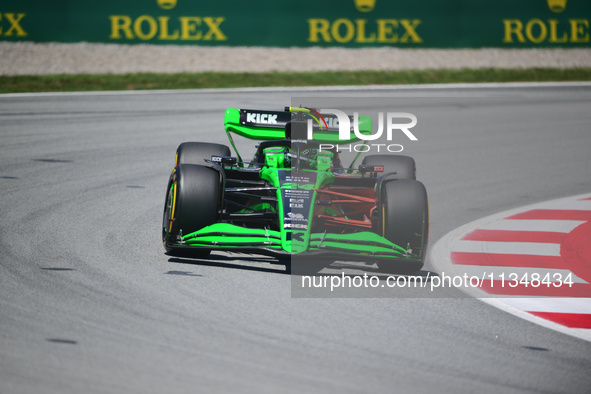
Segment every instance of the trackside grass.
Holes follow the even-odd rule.
[[[80,75],[0,76],[0,93],[53,92],[133,90],[223,88],[289,86],[377,85],[456,83],[514,82],[591,81],[591,67],[565,69],[543,68],[519,69],[483,69],[383,71],[293,72],[237,73],[204,72],[200,73],[160,74],[155,73],[84,75]]]

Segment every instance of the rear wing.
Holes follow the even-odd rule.
[[[225,131],[232,142],[230,133],[234,133],[243,137],[256,140],[279,140],[286,139],[285,128],[288,123],[294,121],[305,121],[312,120],[313,129],[313,141],[321,143],[334,143],[346,144],[356,142],[360,140],[352,131],[353,123],[353,117],[349,117],[351,126],[350,138],[343,140],[339,138],[339,124],[337,116],[332,114],[322,114],[306,108],[288,107],[283,111],[269,111],[231,108],[226,110],[224,120]],[[359,132],[364,135],[370,135],[372,131],[372,118],[365,116],[359,116]]]

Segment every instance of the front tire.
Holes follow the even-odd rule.
[[[382,187],[381,228],[382,235],[388,240],[405,249],[410,249],[412,255],[418,256],[419,260],[410,262],[382,261],[378,262],[379,269],[399,273],[409,273],[419,271],[424,264],[427,249],[429,222],[428,197],[424,185],[419,181],[408,179],[401,179],[388,182]]]
[[[220,197],[220,175],[215,169],[203,166],[191,164],[181,164],[175,168],[169,180],[163,214],[162,237],[165,250],[171,255],[180,256],[207,257],[211,252],[207,249],[194,249],[180,246],[181,235],[187,235],[216,222]]]

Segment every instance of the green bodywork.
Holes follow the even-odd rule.
[[[271,125],[247,125],[241,122],[241,109],[230,108],[226,110],[224,118],[224,125],[229,141],[237,155],[241,167],[243,160],[235,145],[232,135],[233,133],[246,138],[254,140],[276,141],[285,139],[285,131],[284,127],[274,127]],[[322,129],[322,124],[315,118],[320,126],[320,130],[316,130],[313,135],[313,140],[318,143],[341,144],[347,144],[360,141],[354,134],[350,134],[350,138],[345,140],[339,138],[338,130],[334,128]],[[359,116],[358,123],[358,129],[361,134],[369,136],[372,132],[372,121],[371,117],[363,116]],[[351,164],[351,168],[360,155],[361,151]],[[297,110],[307,110],[302,107]]]
[[[179,246],[203,248],[214,250],[262,250],[279,255],[296,255],[304,253],[315,253],[364,256],[378,259],[399,258],[421,260],[416,256],[411,256],[405,248],[391,242],[384,237],[371,231],[360,231],[344,234],[311,232],[311,222],[301,228],[286,228],[285,217],[290,207],[286,207],[286,193],[301,191],[311,194],[311,204],[303,216],[312,221],[318,190],[334,183],[335,177],[331,164],[333,157],[333,152],[317,152],[310,164],[308,169],[296,171],[290,167],[283,147],[271,147],[264,150],[264,163],[259,172],[259,178],[267,182],[269,186],[275,189],[277,204],[276,212],[279,222],[280,231],[263,228],[248,228],[225,222],[219,222],[205,227],[189,234],[182,234]],[[240,114],[238,109],[227,109],[225,116],[225,128],[233,147],[236,149],[229,133],[234,133],[250,139],[273,141],[285,139],[284,128],[254,127],[240,123]],[[338,140],[338,133],[325,132],[321,140],[342,143],[358,141],[358,138],[347,141]],[[360,131],[371,133],[371,119],[360,117]],[[269,209],[271,206],[263,204],[249,209]],[[245,164],[240,158],[236,166],[241,167]],[[309,180],[302,183],[301,179]]]
[[[241,109],[231,108],[226,110],[224,118],[224,126],[230,140],[231,138],[231,132],[249,139],[256,140],[281,140],[285,139],[285,131],[283,127],[273,127],[272,125],[260,126],[244,125],[241,121]],[[351,133],[351,138],[347,140],[340,140],[337,128],[330,128],[327,130],[315,130],[313,141],[321,143],[337,143],[344,144],[356,142],[361,140]],[[372,134],[372,121],[371,117],[359,116],[359,133],[366,135]]]

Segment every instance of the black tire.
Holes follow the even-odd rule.
[[[186,235],[216,222],[217,218],[220,195],[220,173],[212,168],[191,164],[181,164],[175,168],[169,180],[163,214],[162,237],[165,250],[171,255],[178,256],[207,257],[211,251],[206,249],[194,249],[174,246],[180,234]]]
[[[416,179],[416,167],[414,159],[412,157],[401,155],[368,155],[363,160],[362,164],[375,165],[384,165],[384,174],[389,173],[396,172],[396,175],[389,176],[389,179]]]
[[[429,222],[428,197],[424,185],[419,181],[407,179],[388,181],[382,188],[382,212],[381,227],[382,235],[390,241],[406,249],[408,245],[414,254],[420,253],[420,261],[414,262],[378,261],[379,268],[385,271],[400,273],[408,273],[415,272],[421,269],[425,260],[427,249]]]
[[[231,154],[230,148],[222,144],[198,142],[185,142],[180,144],[177,150],[177,158],[176,165],[187,164],[208,165],[205,159],[210,160],[212,155],[221,156],[230,156]]]

